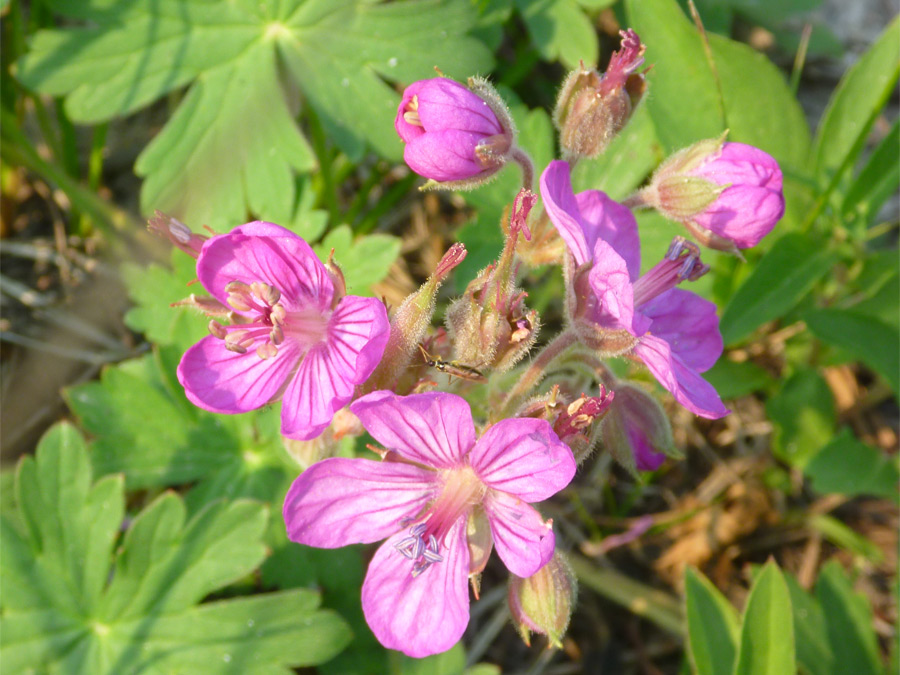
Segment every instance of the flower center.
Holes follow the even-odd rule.
[[[461,468],[448,470],[442,473],[444,481],[439,495],[426,510],[419,520],[409,531],[409,536],[396,543],[395,548],[403,555],[413,561],[412,576],[417,577],[433,564],[443,560],[440,550],[447,547],[443,540],[454,524],[466,516],[472,507],[482,501],[486,488],[472,469],[466,466]]]
[[[709,266],[701,262],[699,247],[692,242],[686,240],[682,237],[676,237],[673,241],[663,259],[634,283],[633,288],[635,309],[643,305],[674,287],[684,280],[693,281],[701,277],[709,270]]]
[[[232,281],[224,287],[228,294],[227,302],[230,307],[242,313],[241,322],[227,325],[211,320],[209,327],[211,334],[225,342],[226,349],[243,355],[254,345],[257,355],[264,360],[273,357],[278,354],[278,347],[288,338],[304,350],[326,339],[329,315],[314,308],[307,308],[297,311],[287,311],[281,301],[281,293],[277,288],[263,282],[255,282],[249,285],[238,281]]]
[[[411,100],[407,104],[403,116],[404,120],[411,125],[419,126],[423,126],[418,114],[418,100],[417,95],[414,95]]]

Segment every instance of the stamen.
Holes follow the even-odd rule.
[[[226,327],[222,324],[214,320],[210,320],[208,327],[209,332],[216,338],[224,340],[228,333]]]
[[[681,237],[675,237],[662,260],[634,283],[634,302],[635,306],[643,305],[683,281],[693,281],[699,278],[709,270],[709,266],[702,263],[700,259],[700,248],[696,244]]]

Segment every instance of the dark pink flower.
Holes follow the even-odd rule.
[[[404,159],[414,172],[438,182],[461,181],[494,173],[503,165],[503,157],[512,145],[511,131],[502,124],[494,110],[484,99],[464,86],[448,78],[439,77],[415,82],[405,89],[395,120],[396,131],[405,143]]]
[[[714,304],[690,292],[675,288],[676,283],[702,273],[697,252],[680,241],[665,259],[640,278],[640,246],[635,219],[628,209],[595,189],[573,195],[568,162],[554,160],[541,175],[541,192],[547,214],[565,240],[577,266],[587,273],[587,284],[578,291],[584,294],[580,319],[602,332],[630,335],[627,348],[644,363],[660,383],[683,405],[696,414],[710,418],[719,418],[728,413],[714,388],[698,374],[712,367],[722,352],[723,345]]]
[[[216,300],[233,310],[234,324],[210,323],[211,334],[185,352],[176,372],[189,400],[203,409],[220,413],[242,413],[282,399],[282,434],[302,441],[316,437],[330,422],[335,412],[352,400],[355,386],[365,381],[378,364],[388,338],[389,326],[385,307],[378,299],[352,296],[337,297],[331,276],[306,242],[292,232],[272,223],[256,221],[209,239],[203,245],[196,267],[199,281]]]
[[[290,540],[323,549],[387,539],[371,561],[362,590],[363,609],[369,626],[382,644],[417,658],[447,650],[460,639],[468,622],[468,577],[482,568],[492,544],[509,570],[519,577],[530,577],[551,559],[556,541],[551,527],[530,504],[547,499],[570,483],[576,469],[572,451],[555,436],[547,421],[528,418],[505,419],[492,426],[478,440],[468,403],[456,395],[434,392],[402,397],[380,390],[355,401],[350,407],[370,434],[388,450],[385,461],[331,458],[309,467],[293,484],[284,503],[284,518]],[[476,537],[483,553],[472,558],[467,524],[475,530],[487,520],[491,537]]]
[[[740,143],[723,143],[722,139],[709,139],[698,143],[675,154],[661,165],[646,189],[641,192],[642,197],[664,215],[683,224],[704,244],[722,250],[744,249],[754,246],[770,232],[783,215],[785,206],[782,188],[782,173],[776,160],[758,148]]]

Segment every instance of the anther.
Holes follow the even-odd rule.
[[[269,338],[273,347],[280,345],[284,339],[284,333],[280,325],[275,325],[272,329],[269,334]]]
[[[215,337],[219,339],[224,340],[228,333],[226,327],[222,324],[214,320],[210,320],[208,327],[209,332]]]
[[[265,343],[258,346],[256,352],[259,357],[264,360],[273,357],[277,355],[277,348],[271,343]]]

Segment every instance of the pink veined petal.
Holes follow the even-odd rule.
[[[641,359],[661,385],[669,391],[679,403],[696,414],[711,419],[718,419],[731,412],[725,407],[715,389],[695,371],[685,365],[677,355],[673,354],[667,341],[653,335],[644,335],[633,352]]]
[[[324,266],[306,242],[285,228],[261,220],[236,228],[230,233],[213,237],[205,242],[197,263],[197,275],[206,290],[222,303],[228,301],[225,287],[229,282],[238,281],[248,284],[261,281],[277,288],[281,293],[281,301],[287,310],[296,310],[314,306],[324,311],[330,307],[333,294],[333,285]]]
[[[720,331],[716,305],[689,291],[676,288],[665,292],[640,307],[641,313],[652,320],[650,330],[653,335],[666,341],[674,354],[678,356],[686,366],[698,372],[704,372],[713,366],[721,355],[723,350],[723,342]]]
[[[294,481],[285,498],[283,513],[289,539],[295,542],[321,548],[334,548],[357,543],[370,543],[390,536],[402,529],[405,521],[416,517],[433,497],[436,486],[436,473],[412,465],[395,462],[380,462],[362,459],[328,458],[311,466]]]
[[[543,501],[567,486],[575,475],[576,466],[571,449],[559,439],[547,421],[533,418],[507,418],[490,427],[476,443],[469,456],[470,465],[488,487],[511,494],[529,503]]]
[[[351,401],[354,391],[354,383],[346,378],[346,367],[341,357],[325,343],[320,343],[311,348],[305,355],[283,395],[281,416],[282,420],[282,434],[290,438],[308,440],[315,438],[329,425],[335,412]]]
[[[502,133],[502,127],[490,107],[481,98],[464,86],[447,78],[435,78],[425,81],[418,91],[418,115],[427,133],[450,129],[472,132],[478,134],[481,138]]]
[[[713,159],[709,160],[695,169],[691,173],[708,179],[720,185],[735,185],[759,187],[777,191],[782,189],[782,173],[776,160],[767,153],[756,147],[740,143],[729,142],[724,144],[720,153]]]
[[[482,173],[486,168],[479,163],[475,153],[476,146],[484,137],[475,132],[452,130],[430,131],[409,141],[404,148],[404,161],[418,174],[437,181],[463,180]]]
[[[739,248],[749,248],[755,245],[771,231],[784,214],[785,204],[783,194],[780,189],[774,190],[765,187],[743,186],[734,186],[725,189],[715,202],[694,218],[696,223],[722,237],[733,240]]]
[[[579,266],[592,259],[593,249],[588,246],[578,205],[571,184],[569,163],[562,160],[553,160],[547,167],[540,177],[540,191],[546,213],[573,255],[576,265]]]
[[[212,412],[225,413],[241,413],[261,407],[277,397],[299,358],[298,350],[288,343],[283,344],[274,358],[262,359],[252,350],[240,355],[226,349],[223,340],[208,335],[186,351],[177,367],[177,377],[190,401],[199,407]]]
[[[362,604],[367,623],[381,644],[416,658],[420,658],[448,650],[462,637],[469,620],[468,576],[469,556],[465,532],[465,518],[460,518],[447,534],[440,549],[443,561],[433,564],[417,577],[412,576],[412,562],[395,549],[395,544],[407,536],[407,532],[402,532],[387,540],[376,552],[370,564],[362,589]]]
[[[376,391],[353,402],[349,408],[360,420],[365,429],[384,447],[396,451],[409,460],[438,468],[449,468],[459,466],[464,456],[475,444],[475,430],[470,408],[467,402],[459,396],[441,392],[430,392],[401,397],[388,391]]]
[[[329,321],[327,342],[328,348],[335,356],[335,362],[341,369],[347,380],[354,384],[363,384],[379,363],[390,335],[390,325],[384,304],[376,298],[367,298],[347,295],[340,300]]]
[[[625,260],[605,240],[597,239],[594,251],[594,263],[588,277],[590,285],[599,300],[598,309],[595,319],[600,326],[612,330],[626,330],[633,335],[641,335],[646,329],[646,322],[634,308],[634,296],[633,287]]]
[[[514,496],[500,491],[489,490],[482,503],[490,523],[495,550],[510,572],[517,576],[525,578],[534,574],[552,558],[555,545],[555,536],[550,523],[544,521],[536,509]]]
[[[636,280],[640,273],[640,242],[636,220],[630,209],[608,197],[605,193],[597,190],[589,190],[576,194],[576,199],[588,249],[592,253],[598,239],[604,239],[625,261],[631,281]]]

